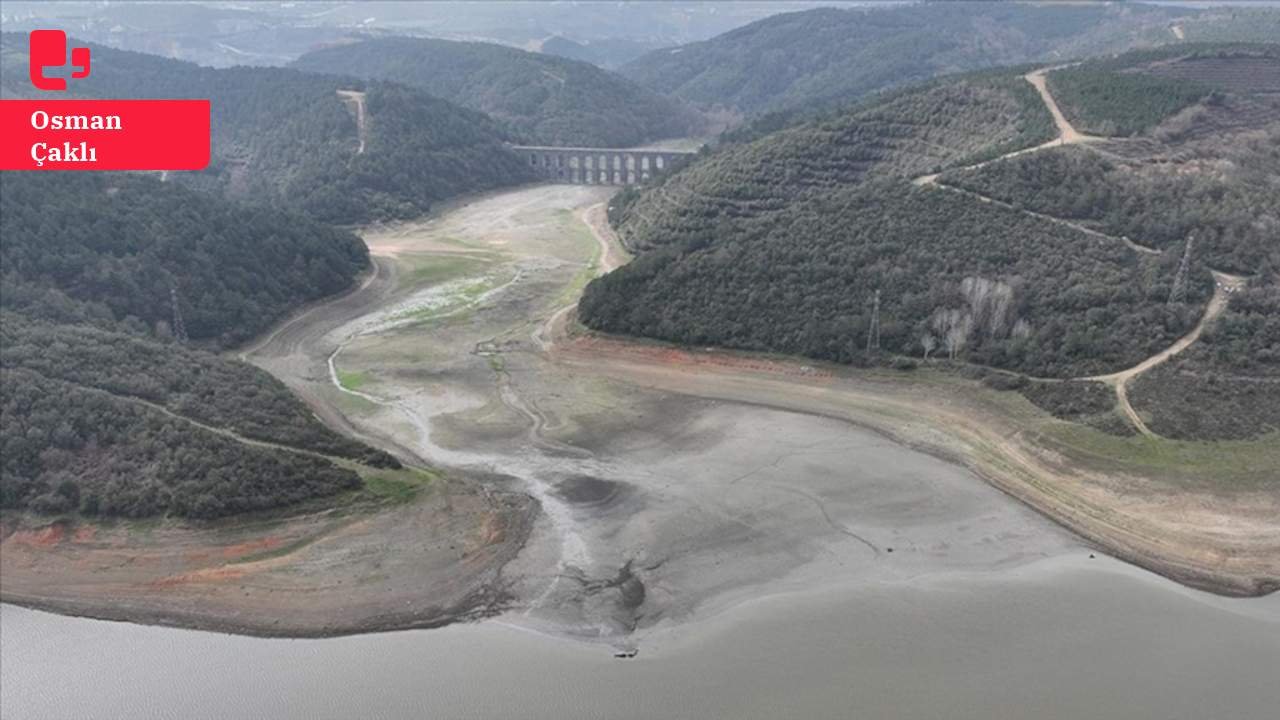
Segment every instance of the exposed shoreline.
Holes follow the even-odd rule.
[[[1197,537],[1193,532],[1153,538],[1145,535],[1153,525],[1131,525],[1103,503],[1116,488],[1074,484],[1069,461],[1023,436],[1022,418],[1000,413],[975,386],[943,387],[928,376],[880,375],[803,360],[720,351],[681,350],[638,340],[570,332],[571,305],[538,317],[532,338],[540,356],[570,375],[583,371],[685,398],[706,398],[836,420],[884,437],[903,447],[972,471],[993,487],[1104,552],[1193,588],[1233,598],[1265,595],[1280,589],[1279,556],[1265,554],[1265,545],[1242,547],[1229,536]],[[308,567],[315,588],[328,587],[332,609],[312,608],[310,618],[289,612],[302,587],[256,606],[239,600],[228,588],[191,584],[189,598],[206,600],[202,592],[228,591],[215,602],[191,610],[168,597],[165,604],[147,603],[146,588],[124,593],[85,574],[70,594],[0,591],[0,601],[61,614],[266,637],[327,637],[449,625],[495,617],[520,604],[503,571],[521,555],[541,515],[536,502],[513,483],[499,490],[498,506],[485,482],[449,470],[444,493],[398,508],[377,510],[352,521],[377,526],[363,542],[395,543],[378,533],[406,532],[402,540],[421,539],[405,522],[423,522],[441,537],[469,538],[461,558],[439,551],[439,569],[422,571],[412,592],[369,604],[330,614],[348,590],[334,591],[325,580],[330,572],[303,551],[286,556]],[[313,346],[330,330],[391,300],[397,291],[396,265],[383,256],[353,290],[299,310],[238,351],[242,357],[277,343],[276,356],[299,365],[282,378],[331,426],[395,453],[423,461],[422,453],[388,432],[372,435],[299,378],[319,377],[331,350]],[[620,247],[601,221],[600,204],[574,213],[601,246],[597,262],[607,269],[620,262]],[[290,522],[308,523],[306,518],[283,518],[282,542],[304,542],[312,548],[349,530],[291,529]],[[1228,557],[1215,568],[1211,556],[1185,553],[1187,538]],[[762,585],[746,584],[728,594],[741,598],[770,591]],[[424,601],[444,582],[454,591],[435,605]],[[72,546],[62,568],[72,568],[85,557]],[[475,552],[484,571],[470,572],[468,554]],[[655,352],[684,355],[684,360],[654,360]],[[537,436],[544,410],[531,404]],[[163,578],[209,570],[176,568]],[[677,622],[699,620],[703,609]],[[55,576],[59,569],[46,565],[38,569]],[[430,520],[408,520],[411,511]],[[470,573],[449,580],[457,568]],[[392,572],[383,583],[404,579]],[[1087,490],[1084,502],[1070,494]],[[320,387],[329,384],[325,367]],[[397,609],[407,599],[413,607]]]
[[[969,469],[991,485],[1104,552],[1192,588],[1228,597],[1258,597],[1280,591],[1280,524],[1273,524],[1274,552],[1260,559],[1270,567],[1262,573],[1233,571],[1211,566],[1188,552],[1169,547],[1165,539],[1145,537],[1072,506],[1068,482],[1056,487],[1041,484],[1068,479],[1033,455],[1038,449],[1028,442],[1026,455],[1016,459],[1021,466],[1001,471],[1000,462],[980,462],[972,452],[927,439],[884,416],[834,407],[821,408],[797,400],[796,393],[778,394],[782,401],[755,396],[750,392],[707,391],[718,371],[743,377],[769,377],[776,380],[783,373],[791,376],[788,382],[803,384],[808,368],[819,367],[834,378],[869,386],[854,370],[809,359],[716,349],[703,354],[723,357],[723,362],[685,364],[665,362],[664,374],[675,372],[703,373],[702,383],[686,383],[677,391],[827,417],[849,423],[881,435],[898,444]],[[552,342],[552,354],[580,364],[607,365],[619,375],[640,383],[658,376],[626,372],[634,356],[629,350],[639,346],[642,353],[671,345],[635,338],[615,336],[572,326],[571,312],[558,317],[548,333]],[[623,247],[606,223],[586,222],[603,247]],[[751,361],[764,358],[772,368],[766,374],[751,371]],[[585,336],[591,348],[583,352],[575,341]],[[1067,474],[1073,473],[1068,460],[1057,459]],[[1214,548],[1228,558],[1237,548]],[[927,403],[918,403],[921,416],[928,415]],[[690,356],[697,351],[683,347],[678,351]],[[1211,543],[1208,537],[1199,539],[1205,546]],[[1026,477],[1027,470],[1042,477]],[[1163,545],[1165,554],[1152,550]]]

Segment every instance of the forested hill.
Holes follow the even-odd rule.
[[[439,200],[460,194],[528,181],[528,168],[503,146],[504,132],[482,114],[405,86],[276,68],[217,69],[94,45],[92,75],[70,84],[70,95],[129,98],[204,97],[212,100],[212,163],[205,172],[174,174],[171,178],[240,199],[275,201],[319,219],[347,223],[420,214]],[[26,37],[10,33],[3,35],[5,92],[20,90],[26,75]],[[338,90],[364,92],[366,119],[363,149],[354,98],[343,99]]]
[[[1280,426],[1280,233],[1280,100],[1266,89],[1275,79],[1271,50],[1236,45],[1137,54],[1049,74],[1050,85],[1075,87],[1066,112],[1116,122],[1097,126],[1130,134],[979,162],[1020,147],[1031,148],[1057,134],[1021,69],[944,78],[747,141],[723,145],[650,188],[626,191],[614,203],[611,220],[638,259],[588,285],[578,311],[589,327],[691,344],[791,353],[842,363],[875,363],[895,356],[944,357],[1042,378],[1084,378],[1129,368],[1167,348],[1194,328],[1216,286],[1211,269],[1241,276],[1226,309],[1189,352],[1137,384],[1134,405],[1160,435],[1208,439],[1254,437]],[[1159,92],[1174,77],[1183,93]],[[1108,72],[1122,79],[1108,87]]]
[[[110,173],[6,173],[0,174],[0,237],[4,307],[58,322],[86,322],[107,326],[127,326],[143,334],[168,335],[172,318],[170,291],[175,290],[190,339],[225,348],[258,334],[296,306],[350,288],[356,275],[370,266],[367,249],[358,237],[297,214],[236,204],[148,176]]]
[[[370,261],[359,238],[296,214],[238,204],[144,175],[103,173],[1,173],[0,178],[0,380],[4,405],[0,420],[0,508],[140,517],[165,514],[204,518],[278,507],[359,487],[358,474],[321,456],[334,456],[383,467],[397,466],[395,458],[329,431],[280,382],[252,366],[222,358],[200,347],[220,348],[243,340],[304,303],[348,288]],[[173,298],[191,342],[175,339]]]
[[[1176,41],[1178,36],[1265,41],[1273,38],[1280,10],[1247,11],[1234,9],[1207,10],[1128,3],[935,3],[892,8],[820,9],[770,17],[703,42],[652,52],[621,67],[619,72],[656,91],[704,106],[723,106],[748,114],[826,103],[840,103],[874,91],[946,73],[1039,60],[1059,60]]]
[[[516,136],[533,143],[588,146],[625,147],[663,138],[689,135],[700,130],[703,122],[694,111],[622,77],[584,62],[492,44],[415,38],[384,38],[328,48],[304,55],[293,64],[303,70],[348,74],[406,84],[459,104],[484,112],[505,123]]]

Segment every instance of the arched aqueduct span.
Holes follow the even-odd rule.
[[[686,151],[540,146],[514,146],[510,148],[525,159],[538,175],[551,180],[566,183],[596,185],[632,185],[644,183],[656,174],[683,162],[697,153]]]

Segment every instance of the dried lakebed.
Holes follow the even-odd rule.
[[[7,717],[312,717],[317,715],[491,717],[1116,717],[1268,717],[1280,698],[1269,673],[1280,661],[1280,596],[1241,600],[1211,596],[1113,560],[962,468],[837,419],[700,395],[688,367],[673,366],[665,380],[636,384],[577,346],[568,362],[552,350],[576,295],[590,275],[619,261],[617,248],[601,246],[581,220],[597,221],[608,191],[589,187],[535,187],[477,199],[423,222],[369,230],[379,270],[355,293],[305,312],[244,353],[298,391],[326,422],[442,471],[414,496],[383,509],[317,513],[228,529],[99,529],[95,537],[6,539],[3,556],[7,598],[23,584],[39,605],[74,613],[269,635],[343,634],[490,618],[438,629],[318,640],[272,640],[70,618],[4,606],[0,659],[0,715]]]
[[[607,188],[539,187],[478,199],[427,221],[368,232],[365,240],[396,283],[375,308],[359,314],[314,313],[250,356],[316,403],[333,409],[359,434],[439,466],[490,479],[534,497],[541,511],[522,552],[502,569],[510,622],[630,648],[662,620],[687,620],[697,611],[763,593],[855,579],[895,580],[932,572],[1000,568],[1085,549],[1069,535],[959,468],[834,419],[641,388],[558,363],[541,348],[546,321],[575,299],[583,281],[597,271],[605,251],[581,221],[581,214],[607,199]]]
[[[611,189],[544,185],[473,199],[424,221],[366,230],[378,269],[359,291],[301,314],[243,353],[297,390],[327,423],[444,472],[403,503],[385,510],[310,515],[232,531],[164,528],[142,535],[119,529],[42,544],[40,537],[5,545],[6,599],[73,613],[271,635],[324,635],[431,625],[497,615],[505,624],[605,643],[607,651],[644,648],[651,637],[760,597],[841,587],[902,588],[936,577],[974,574],[996,587],[1030,564],[1092,555],[1083,542],[963,469],[838,419],[780,409],[786,402],[753,403],[699,391],[686,368],[650,363],[640,384],[577,347],[569,363],[549,349],[585,280],[620,261],[618,250],[592,234],[582,220],[598,223]],[[120,563],[141,547],[144,563]]]

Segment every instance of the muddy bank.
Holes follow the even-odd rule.
[[[562,363],[658,390],[814,414],[849,422],[879,433],[899,444],[969,468],[987,482],[1110,554],[1192,587],[1227,596],[1261,596],[1280,590],[1280,498],[1271,490],[1210,492],[1180,487],[1125,470],[1100,470],[1095,462],[1071,456],[1071,448],[1049,446],[1036,425],[1053,422],[1029,417],[976,383],[889,372],[855,372],[839,366],[730,352],[690,352],[594,333],[567,334],[568,316],[554,332],[556,354]]]
[[[203,525],[163,522],[60,525],[26,528],[19,518],[8,518],[0,555],[4,602],[73,615],[263,636],[316,637],[415,627],[433,627],[500,614],[513,602],[501,571],[527,541],[537,509],[523,493],[482,489],[475,480],[439,480],[396,507],[377,506],[327,510],[287,518],[231,521]]]

